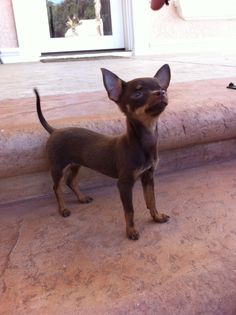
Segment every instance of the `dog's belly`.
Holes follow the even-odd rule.
[[[109,159],[107,159],[103,161],[97,160],[99,161],[89,160],[87,162],[81,161],[77,161],[80,163],[78,164],[91,169],[92,169],[107,176],[114,178],[118,178],[118,173],[116,168],[112,161],[109,161]]]
[[[52,134],[47,143],[47,150],[49,159],[52,164],[60,165],[60,168],[64,168],[71,164],[74,164],[84,166],[99,172],[110,177],[117,178],[118,174],[116,163],[116,137],[108,137],[98,133],[82,128],[67,128],[56,131]]]

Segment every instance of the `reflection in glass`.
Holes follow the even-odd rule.
[[[110,0],[47,0],[48,17],[49,23],[50,35],[52,38],[59,37],[67,37],[90,36],[97,36],[112,35],[110,4]]]

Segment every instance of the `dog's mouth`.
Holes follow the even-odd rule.
[[[153,104],[146,109],[145,111],[146,113],[151,115],[152,116],[157,116],[159,115],[163,112],[165,108],[168,104],[166,101],[162,101],[160,102],[159,102],[155,104]]]

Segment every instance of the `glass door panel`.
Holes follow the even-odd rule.
[[[50,37],[45,41],[44,52],[61,51],[79,51],[92,50],[111,49],[124,48],[123,18],[122,15],[122,5],[121,0],[46,0],[49,31]]]

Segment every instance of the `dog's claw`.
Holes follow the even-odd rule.
[[[134,228],[131,228],[127,230],[127,235],[129,239],[134,240],[138,240],[140,235],[139,236],[139,232]]]
[[[62,212],[62,216],[65,217],[71,216],[69,215],[71,214],[70,210],[66,209],[65,208]]]
[[[163,213],[158,213],[157,215],[153,216],[153,220],[158,223],[163,223],[167,222],[170,218],[170,216]]]
[[[89,196],[84,196],[84,197],[79,199],[79,202],[82,203],[89,203],[93,201],[93,198]]]

